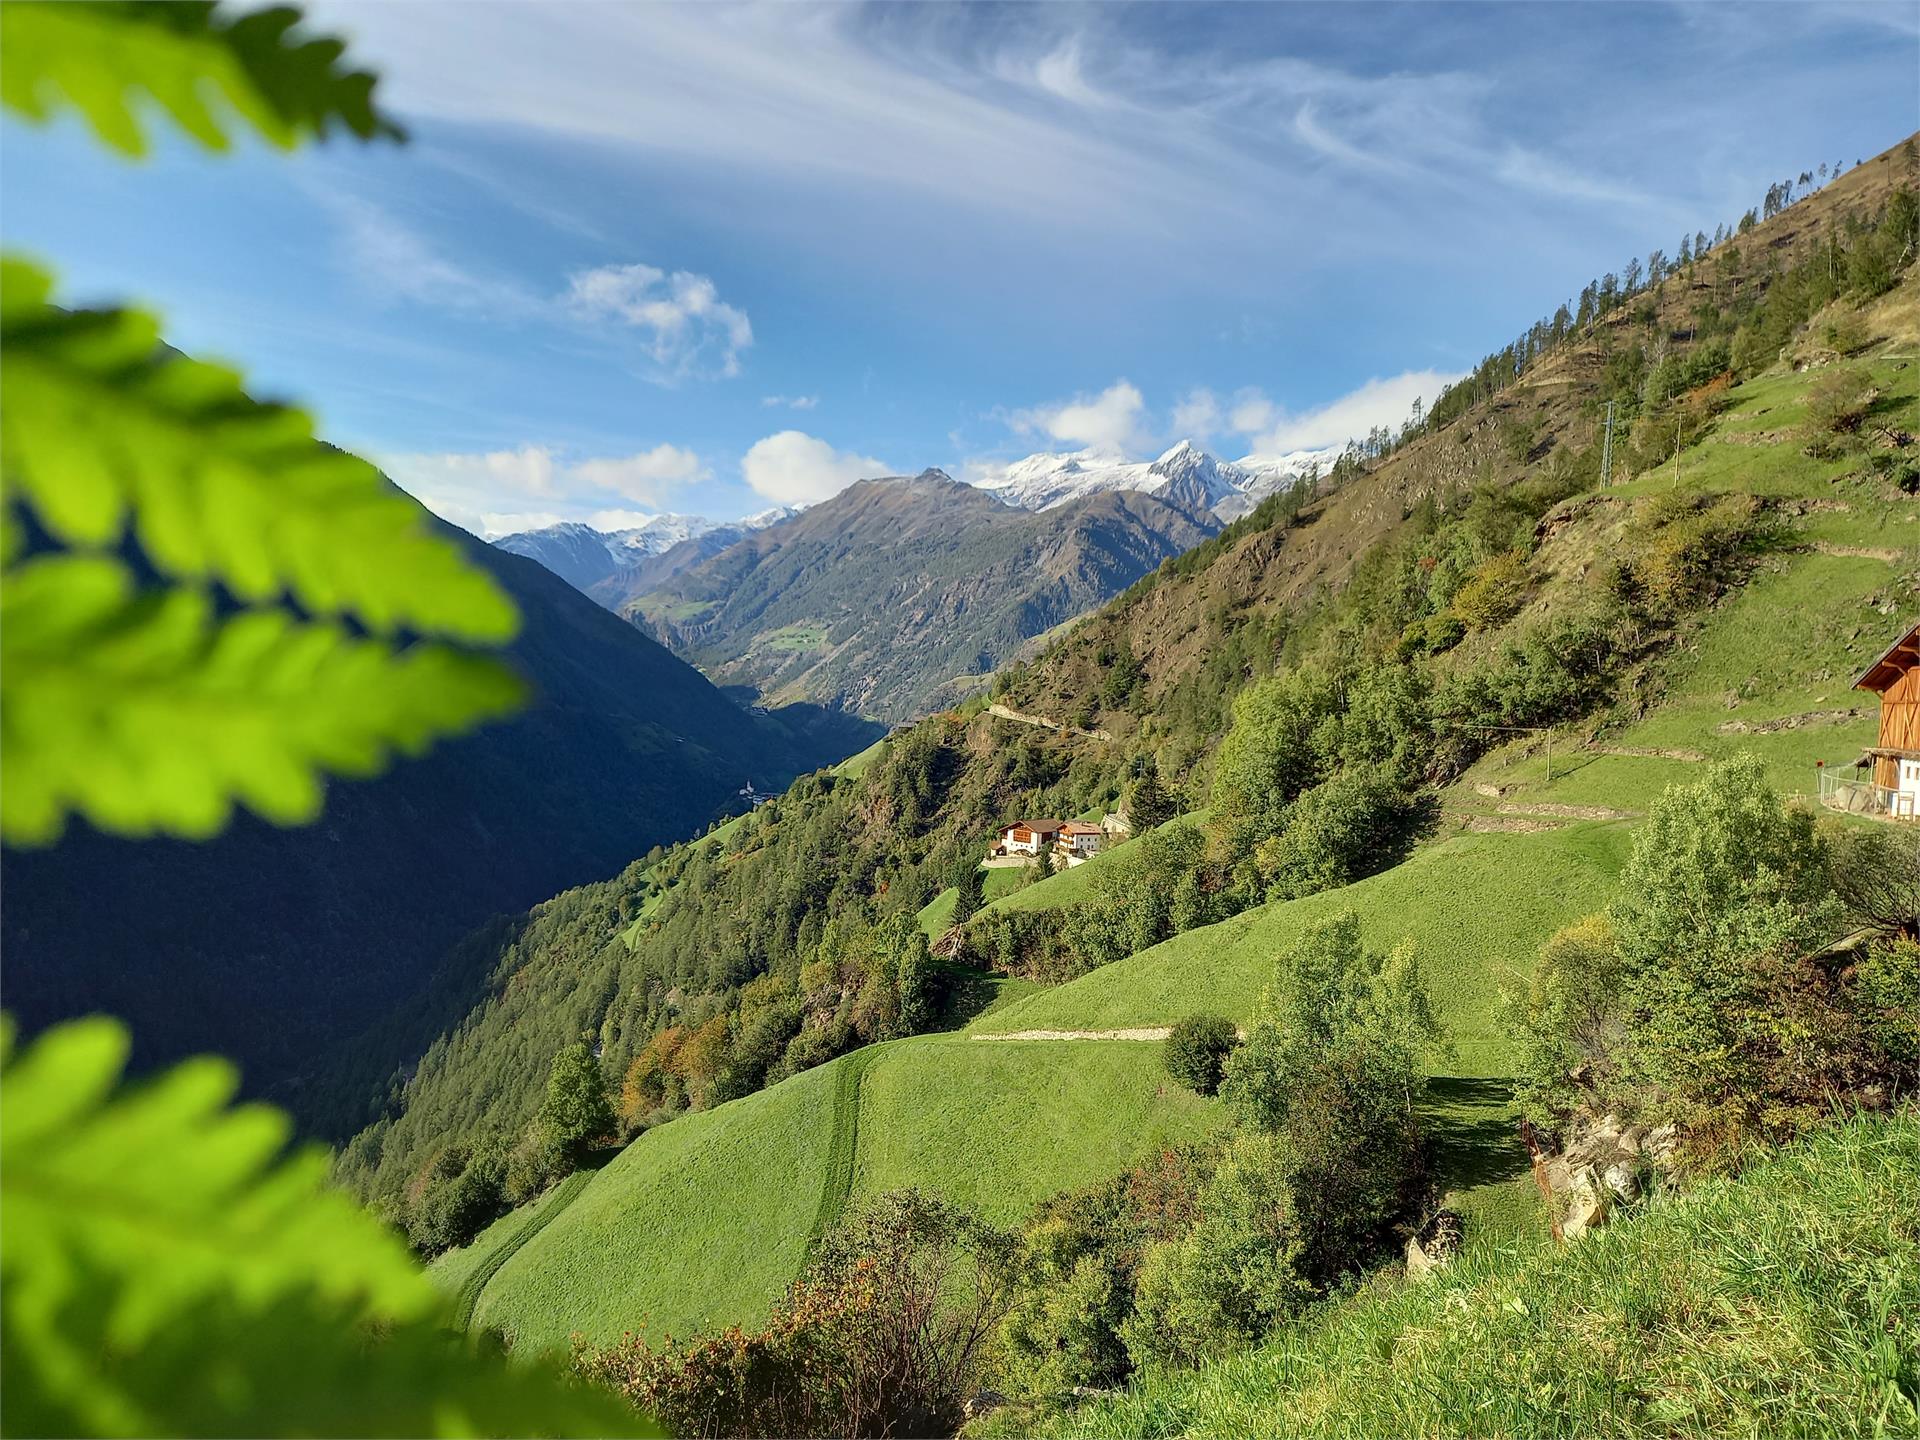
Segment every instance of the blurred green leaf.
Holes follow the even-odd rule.
[[[220,618],[206,593],[185,587],[141,594],[123,564],[99,554],[60,554],[35,558],[10,570],[0,593],[0,833],[15,843],[56,839],[71,810],[113,833],[207,836],[224,826],[235,800],[280,824],[309,821],[323,802],[322,771],[362,777],[382,770],[393,753],[418,754],[436,737],[457,734],[514,709],[522,700],[522,682],[498,662],[422,641],[399,651],[326,623],[304,623],[284,611],[263,608]]]
[[[228,1107],[236,1075],[222,1060],[193,1060],[134,1090],[117,1091],[128,1042],[119,1023],[97,1018],[57,1027],[15,1059],[8,1025],[0,1054],[0,1370],[5,1374],[5,1426],[10,1434],[610,1435],[659,1433],[615,1398],[482,1353],[443,1327],[442,1299],[394,1235],[340,1192],[324,1188],[325,1157],[310,1149],[282,1159],[287,1121],[265,1106]]]
[[[510,639],[518,620],[511,602],[485,572],[467,562],[454,542],[431,533],[421,511],[365,461],[317,441],[306,413],[250,398],[233,372],[181,356],[160,344],[156,320],[137,310],[68,311],[49,304],[50,277],[26,261],[0,260],[0,446],[8,489],[17,486],[55,537],[77,547],[116,543],[130,517],[143,551],[164,574],[217,580],[244,601],[273,600],[288,591],[311,614],[352,614],[374,631],[408,628],[489,643]]]
[[[66,104],[80,111],[102,142],[134,156],[147,150],[141,110],[155,105],[202,145],[225,150],[235,116],[277,146],[289,147],[341,128],[364,140],[405,137],[399,127],[374,107],[375,76],[343,67],[344,44],[330,37],[303,38],[293,33],[302,16],[295,8],[277,7],[236,15],[197,0],[102,0],[86,4],[12,0],[0,7],[0,103],[31,118],[42,121]]]

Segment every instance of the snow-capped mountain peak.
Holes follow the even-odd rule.
[[[1106,490],[1131,490],[1149,494],[1230,521],[1316,464],[1325,470],[1337,455],[1337,450],[1297,452],[1279,457],[1250,456],[1240,461],[1220,461],[1193,442],[1184,439],[1150,462],[1131,461],[1100,450],[1034,454],[973,481],[1007,504],[1040,511]]]

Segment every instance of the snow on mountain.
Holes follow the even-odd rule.
[[[1329,469],[1339,450],[1303,451],[1275,457],[1250,456],[1238,461],[1220,461],[1189,441],[1182,441],[1151,462],[1129,461],[1096,450],[1034,454],[973,482],[1009,505],[1040,511],[1105,490],[1139,490],[1229,522],[1315,465]]]
[[[520,532],[496,538],[492,543],[505,550],[534,559],[584,591],[620,571],[696,537],[712,536],[723,545],[798,514],[796,507],[781,506],[736,521],[720,522],[704,517],[666,513],[649,517],[639,525],[609,532],[578,522],[563,522],[536,530]]]

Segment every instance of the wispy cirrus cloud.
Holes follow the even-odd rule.
[[[513,326],[532,325],[568,330],[592,339],[636,338],[647,378],[669,384],[691,378],[731,378],[742,372],[741,357],[754,343],[752,325],[744,309],[723,300],[712,277],[687,269],[670,271],[642,262],[613,263],[573,271],[557,294],[545,293],[519,280],[458,259],[387,208],[341,189],[315,189],[316,198],[336,221],[340,263],[360,286],[389,299]]]

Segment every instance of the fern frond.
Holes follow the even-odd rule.
[[[393,753],[418,754],[435,738],[458,734],[517,707],[523,695],[519,679],[495,661],[424,642],[399,651],[326,623],[303,623],[283,610],[249,610],[221,619],[206,593],[188,588],[139,594],[126,567],[104,555],[64,554],[32,559],[9,572],[0,600],[0,829],[9,841],[33,843],[56,839],[69,812],[80,812],[101,829],[130,836],[158,831],[198,838],[221,829],[236,801],[281,824],[312,819],[323,799],[322,772],[365,777],[382,770]]]
[[[295,33],[301,14],[289,6],[233,15],[204,0],[100,0],[87,4],[10,0],[0,8],[0,103],[30,118],[42,121],[66,103],[79,111],[102,141],[126,154],[142,155],[148,146],[141,110],[151,104],[209,149],[225,150],[236,117],[275,145],[286,148],[341,128],[364,140],[405,138],[402,129],[374,107],[375,76],[343,66],[344,43],[329,37],[303,38]]]
[[[69,311],[50,304],[51,277],[26,261],[0,260],[0,452],[8,488],[19,487],[53,536],[77,547],[116,543],[130,518],[142,549],[162,573],[218,581],[242,600],[263,602],[289,592],[310,614],[354,616],[376,632],[404,628],[489,643],[510,639],[518,620],[512,603],[484,571],[468,563],[452,541],[430,534],[420,510],[365,461],[317,441],[304,411],[253,400],[232,371],[186,358],[160,345],[157,321],[136,309]]]
[[[443,1300],[391,1231],[324,1182],[325,1161],[316,1150],[282,1158],[287,1121],[264,1106],[229,1107],[235,1072],[222,1060],[191,1061],[136,1090],[117,1091],[128,1039],[118,1022],[95,1018],[56,1028],[16,1060],[8,1032],[0,1041],[0,1368],[6,1377],[5,1422],[10,1434],[181,1435],[230,1434],[424,1435],[658,1433],[613,1398],[484,1356],[443,1328]]]

